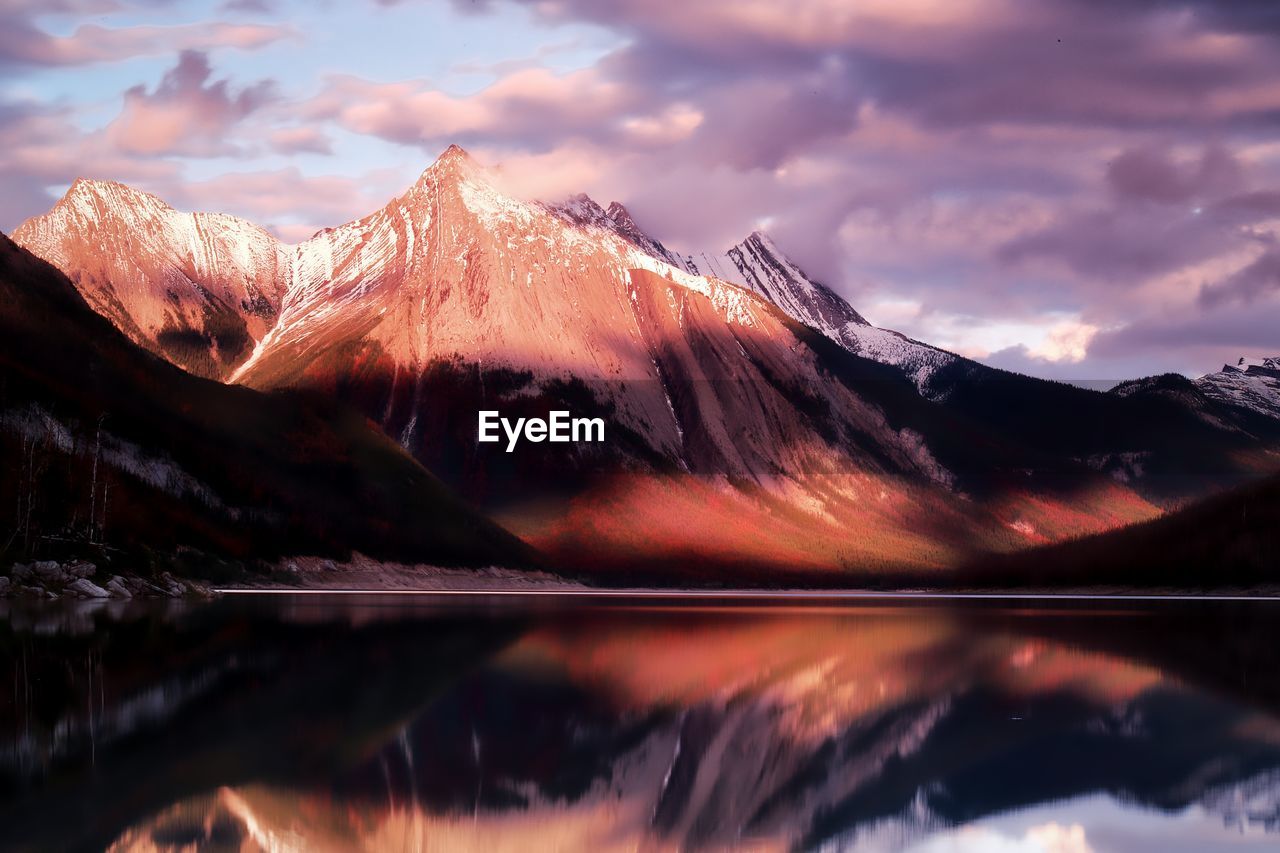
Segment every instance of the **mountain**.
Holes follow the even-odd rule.
[[[719,257],[703,254],[697,257],[711,274],[739,284],[769,300],[795,319],[821,332],[854,354],[897,368],[928,398],[937,399],[945,396],[943,389],[935,388],[931,380],[939,369],[960,362],[959,356],[912,339],[897,332],[872,326],[841,297],[825,285],[811,278],[779,249],[768,235],[757,231]]]
[[[936,387],[931,378],[942,368],[966,362],[973,368],[982,367],[944,350],[914,340],[895,331],[873,326],[828,286],[811,278],[764,233],[757,231],[722,254],[702,252],[688,256],[674,253],[638,226],[625,207],[614,201],[606,211],[584,194],[557,208],[575,222],[607,228],[652,256],[686,272],[713,277],[740,286],[774,304],[793,319],[824,334],[850,352],[896,368],[930,399],[945,398],[946,387]]]
[[[796,320],[819,331],[850,352],[894,368],[924,395],[991,435],[999,435],[1045,455],[1084,464],[1132,486],[1147,499],[1171,507],[1218,489],[1233,487],[1276,470],[1280,454],[1280,400],[1273,359],[1239,366],[1192,382],[1180,376],[1151,377],[1120,384],[1108,394],[1020,375],[988,366],[870,324],[831,289],[810,277],[765,235],[758,232],[723,254],[678,255],[644,233],[627,214],[625,227],[614,219],[615,204],[606,213],[584,195],[573,200],[573,209],[599,212],[577,220],[602,224],[649,253],[696,274],[701,269],[764,296]]]
[[[673,266],[638,246],[624,216],[579,203],[573,214],[503,195],[465,152],[452,147],[404,194],[367,218],[323,232],[297,248],[293,280],[276,325],[232,379],[255,388],[304,387],[322,390],[358,406],[428,466],[477,503],[499,510],[515,530],[558,555],[634,554],[645,563],[657,556],[814,567],[879,562],[941,565],[958,549],[1017,547],[1019,540],[1105,527],[1152,511],[1126,489],[1085,469],[995,444],[924,400],[894,371],[841,349],[748,290]],[[604,446],[545,446],[514,453],[476,442],[476,411],[483,408],[529,417],[559,408],[607,419],[611,437]],[[1031,505],[1010,496],[1030,487],[1045,501]],[[868,535],[850,541],[850,526]]]
[[[1280,357],[1250,359],[1241,357],[1235,365],[1224,365],[1221,371],[1205,375],[1195,380],[1195,385],[1207,396],[1219,402],[1250,410],[1269,417],[1280,418]]]
[[[152,195],[116,183],[80,179],[49,213],[23,223],[14,233],[13,240],[68,273],[85,299],[136,343],[195,374],[222,379],[247,358],[266,331],[273,327],[289,280],[289,253],[268,232],[247,222],[222,214],[180,213]]]
[[[519,564],[529,561],[529,550],[502,529],[468,509],[420,465],[355,413],[322,397],[297,393],[268,394],[198,378],[140,349],[89,307],[66,277],[0,234],[0,505],[5,507],[3,554],[10,558],[98,552],[133,569],[153,554],[164,560],[184,548],[195,548],[216,558],[263,559],[297,555],[344,556],[354,550],[388,559],[468,565]]]
[[[1056,586],[1124,586],[1137,588],[1166,587],[1187,589],[1274,588],[1280,577],[1280,477],[1273,476],[1196,503],[1147,522],[1084,538],[1040,547],[1020,553],[990,556],[958,570],[956,581],[964,585],[1003,587],[1025,583],[1040,588]]]
[[[306,389],[355,407],[449,485],[556,558],[604,568],[667,565],[687,581],[703,565],[744,576],[753,570],[944,566],[978,552],[1011,550],[1147,518],[1165,506],[1256,475],[1275,462],[1265,451],[1268,426],[1206,398],[1212,418],[1157,394],[1101,394],[995,370],[870,325],[830,289],[810,279],[763,234],[752,235],[717,264],[678,255],[645,233],[620,203],[603,208],[584,195],[555,206],[512,198],[465,152],[453,145],[402,195],[365,218],[323,231],[298,246],[257,252],[258,263],[229,269],[280,296],[274,322],[224,378],[259,390]],[[168,316],[169,290],[149,288],[123,319],[111,313],[115,285],[92,269],[128,270],[134,240],[102,241],[101,259],[54,251],[63,244],[92,245],[103,221],[139,223],[148,257],[184,258],[192,245],[183,229],[156,230],[146,223],[185,216],[140,193],[143,215],[85,206],[83,181],[48,215],[18,229],[36,252],[59,233],[53,252],[89,300],[126,331],[144,325],[136,317]],[[604,444],[525,444],[515,450],[476,441],[478,410],[539,418],[558,408],[607,421]],[[191,294],[213,293],[229,276],[182,260]],[[66,220],[67,235],[50,228],[48,218],[86,209],[96,211]],[[245,240],[257,247],[260,232],[240,224]]]

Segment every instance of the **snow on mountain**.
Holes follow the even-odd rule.
[[[1280,357],[1253,359],[1241,357],[1235,365],[1224,365],[1221,371],[1199,377],[1193,383],[1207,396],[1219,402],[1247,409],[1267,416],[1280,418]]]
[[[756,230],[745,240],[720,255],[704,252],[688,257],[672,251],[642,230],[623,206],[614,201],[606,211],[584,194],[554,208],[570,220],[616,233],[650,255],[686,272],[700,274],[736,284],[771,302],[795,320],[820,332],[853,353],[899,369],[929,399],[945,399],[947,388],[936,386],[930,381],[939,370],[963,360],[956,355],[912,339],[895,331],[874,327],[833,290],[809,276],[779,249],[768,235]]]
[[[585,383],[613,410],[615,423],[638,436],[644,447],[687,469],[757,478],[788,470],[817,449],[816,436],[761,372],[761,363],[797,386],[810,388],[841,416],[838,430],[866,434],[892,469],[945,478],[923,447],[887,427],[880,412],[819,377],[813,354],[791,355],[794,338],[766,303],[733,284],[687,272],[624,237],[627,218],[612,216],[584,198],[559,208],[513,199],[493,187],[480,167],[462,150],[451,146],[406,193],[367,218],[323,232],[297,247],[279,322],[231,378],[254,387],[323,383],[356,371],[381,388],[376,406],[387,430],[412,448],[420,446],[425,374],[441,360],[529,374],[530,389],[555,381]],[[744,402],[710,380],[742,383],[756,389],[754,398]],[[681,386],[705,382],[706,387],[683,399]]]
[[[937,370],[959,360],[956,355],[907,337],[898,332],[873,326],[828,286],[814,280],[784,254],[766,234],[756,231],[745,240],[728,250],[721,260],[716,260],[712,267],[727,274],[727,280],[740,283],[771,301],[796,320],[818,330],[853,353],[900,369],[926,397],[936,399],[944,395],[930,385],[930,380]]]
[[[108,318],[138,344],[199,375],[222,379],[249,355],[256,342],[274,325],[284,294],[290,262],[288,250],[263,229],[235,217],[219,214],[178,212],[154,196],[114,182],[78,179],[49,213],[23,223],[13,234],[15,242],[65,271],[92,307]]]
[[[681,271],[695,275],[699,274],[691,259],[674,252],[640,228],[624,205],[616,201],[610,203],[606,210],[585,194],[580,193],[561,203],[543,205],[546,209],[578,226],[606,231],[620,237],[647,254]]]

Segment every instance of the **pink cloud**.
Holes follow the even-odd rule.
[[[380,208],[403,190],[400,176],[395,170],[381,170],[354,177],[329,175],[307,176],[295,166],[284,169],[224,174],[205,181],[185,181],[154,189],[175,206],[187,210],[209,210],[237,215],[269,228],[286,240],[305,239],[319,230],[359,218]]]
[[[271,147],[276,151],[283,154],[306,153],[332,154],[331,142],[325,134],[317,128],[306,126],[297,126],[276,129],[270,132],[268,137]]]
[[[117,61],[138,56],[166,55],[185,50],[207,51],[220,48],[257,49],[296,34],[287,26],[217,22],[176,26],[143,26],[112,28],[91,24],[81,25],[70,36],[60,37],[50,35],[23,18],[0,14],[0,64],[12,64],[42,66],[77,65]]]
[[[595,67],[560,75],[543,68],[523,68],[510,73],[471,97],[456,97],[437,90],[424,81],[377,83],[348,76],[332,77],[321,94],[302,106],[301,115],[311,120],[328,119],[353,132],[372,135],[398,143],[420,145],[434,151],[442,141],[518,139],[535,147],[539,141],[585,134],[593,136],[624,131],[627,120],[648,116],[661,123],[662,111],[646,112],[649,105],[637,90],[607,78]]]
[[[122,151],[142,155],[179,154],[190,156],[214,156],[234,153],[236,149],[228,140],[228,133],[238,123],[273,97],[273,83],[262,81],[233,94],[227,81],[211,81],[212,71],[206,55],[195,51],[182,51],[176,66],[164,75],[154,92],[149,92],[141,85],[125,91],[123,112],[106,128],[107,139]]]

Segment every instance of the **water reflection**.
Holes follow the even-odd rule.
[[[985,603],[780,608],[624,606],[576,601],[523,606],[508,601],[301,597],[227,600],[202,605],[138,603],[0,611],[0,711],[0,821],[5,849],[227,850],[674,849],[1032,850],[1083,851],[1273,846],[1280,823],[1279,624],[1272,603],[1022,607]]]

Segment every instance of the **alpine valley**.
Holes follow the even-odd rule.
[[[62,450],[52,467],[91,460],[150,501],[201,491],[204,509],[157,545],[189,545],[214,554],[260,547],[219,532],[208,506],[242,506],[278,554],[346,556],[353,551],[406,562],[535,563],[597,582],[746,583],[811,580],[854,585],[907,576],[944,583],[950,568],[1142,522],[1280,471],[1280,366],[1275,358],[1246,361],[1193,381],[1174,374],[1135,380],[1105,393],[1000,371],[870,324],[834,291],[809,277],[759,231],[724,253],[676,254],[645,232],[620,203],[603,207],[583,195],[555,205],[513,198],[463,150],[452,145],[404,194],[362,219],[322,231],[299,245],[284,245],[262,228],[226,215],[180,213],[152,195],[115,183],[79,179],[49,213],[23,223],[3,248],[4,334],[0,350],[8,391],[0,399],[9,507],[44,481],[21,454],[36,441]],[[515,453],[475,439],[478,409],[515,419],[561,410],[607,422],[607,441],[593,444],[521,444]],[[131,526],[98,522],[98,493],[66,485],[67,499],[44,511],[43,532],[68,540],[90,530],[100,543]],[[91,406],[69,387],[112,377]],[[143,472],[147,464],[167,466],[164,477]],[[102,454],[104,429],[116,452]],[[47,361],[67,370],[34,370]]]

